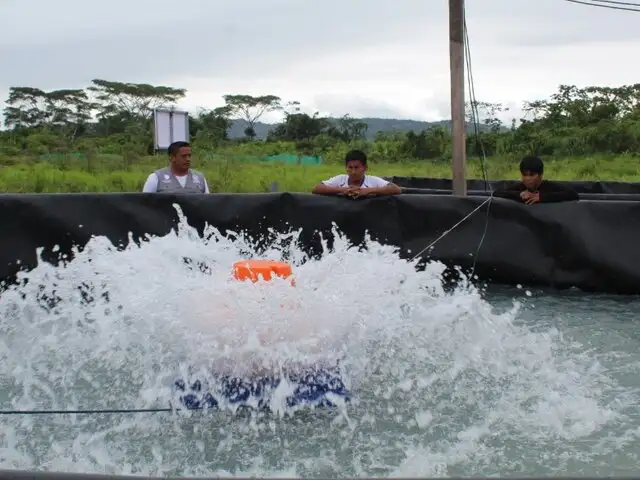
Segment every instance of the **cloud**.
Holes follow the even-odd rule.
[[[181,106],[192,110],[199,106],[218,107],[225,93],[276,94],[287,100],[299,100],[307,110],[330,113],[437,120],[450,115],[448,13],[446,1],[420,0],[326,0],[317,3],[294,0],[250,0],[234,3],[217,0],[113,0],[108,3],[62,0],[38,4],[38,15],[33,15],[34,3],[27,0],[4,0],[0,5],[4,28],[0,36],[0,56],[4,62],[0,74],[0,93],[5,94],[11,85],[29,85],[47,89],[84,87],[94,78],[170,85],[188,89],[188,95]],[[632,60],[639,45],[638,14],[577,5],[557,0],[518,1],[510,0],[486,0],[466,3],[476,98],[485,101],[510,103],[515,109],[508,113],[517,117],[521,101],[547,97],[562,83],[583,85],[636,83],[640,69]],[[264,119],[278,119],[276,114]]]
[[[420,0],[401,0],[397,2],[354,0],[348,1],[299,2],[294,0],[271,0],[267,2],[240,2],[233,7],[225,8],[228,2],[191,0],[175,1],[112,2],[108,10],[90,15],[86,1],[55,2],[56,9],[45,13],[61,20],[55,28],[39,19],[27,29],[20,28],[20,21],[4,33],[0,46],[0,53],[5,67],[0,74],[0,85],[40,82],[58,86],[100,77],[117,79],[126,78],[136,81],[159,81],[164,77],[182,72],[192,76],[207,75],[221,75],[228,77],[270,75],[299,61],[329,52],[336,52],[364,45],[392,43],[421,24],[411,13],[425,14],[428,10]],[[5,15],[26,15],[27,1],[21,10],[15,2]]]
[[[322,115],[338,117],[344,115],[345,111],[349,113],[351,117],[371,117],[396,118],[404,113],[396,106],[391,103],[381,100],[349,94],[320,94],[313,97],[312,103],[317,106]]]

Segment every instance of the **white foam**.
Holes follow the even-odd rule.
[[[440,279],[443,266],[432,262],[423,273],[398,257],[394,249],[369,241],[367,251],[352,250],[340,237],[320,261],[306,261],[292,241],[297,235],[282,237],[259,257],[293,261],[297,287],[281,280],[258,285],[231,280],[231,264],[253,250],[242,238],[222,236],[209,229],[210,239],[201,240],[182,218],[179,232],[118,251],[104,238],[96,237],[66,265],[57,268],[44,263],[22,276],[29,284],[5,292],[0,301],[0,401],[2,408],[137,408],[166,406],[171,398],[170,383],[192,366],[239,374],[274,371],[285,365],[305,365],[341,359],[357,401],[332,412],[298,412],[297,416],[237,418],[227,412],[90,416],[0,416],[0,468],[153,475],[315,475],[393,475],[518,474],[524,466],[544,462],[561,470],[566,454],[587,465],[592,455],[582,449],[582,440],[608,434],[624,420],[622,410],[639,398],[629,393],[621,403],[604,402],[616,383],[581,346],[569,344],[556,329],[532,331],[516,323],[519,305],[500,315],[470,287],[445,294]],[[84,284],[93,285],[95,302],[84,305],[79,288]],[[47,311],[37,304],[42,294],[60,297],[56,306]],[[209,266],[210,275],[185,265],[184,256]],[[109,293],[109,302],[99,295]]]

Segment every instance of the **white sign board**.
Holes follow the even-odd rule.
[[[155,150],[166,150],[171,143],[178,141],[189,141],[189,126],[188,113],[183,111],[170,110],[164,109],[154,109],[154,128]]]

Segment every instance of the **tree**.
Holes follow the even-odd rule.
[[[39,127],[47,122],[46,103],[47,94],[41,89],[29,87],[11,87],[9,90],[9,96],[5,103],[9,106],[5,108],[4,116],[5,126],[10,129],[30,128]]]
[[[223,141],[228,140],[228,130],[231,126],[231,120],[229,119],[230,109],[228,106],[224,106],[211,109],[200,109],[197,116],[190,122],[190,135],[195,137],[201,141],[205,141],[213,145],[218,145]]]
[[[87,90],[93,93],[97,101],[101,103],[102,109],[126,113],[132,117],[150,118],[154,109],[163,106],[172,106],[186,95],[186,90],[182,89],[164,86],[156,86],[148,84],[125,83],[98,79],[94,79]]]
[[[46,94],[46,107],[48,123],[53,127],[57,127],[67,135],[73,139],[77,134],[91,119],[92,113],[98,105],[89,102],[87,94],[83,89],[76,89],[74,90],[58,90],[50,92]]]
[[[289,101],[282,109],[284,113],[284,120],[270,131],[268,135],[268,140],[277,141],[289,141],[300,142],[315,138],[325,133],[330,124],[328,120],[319,116],[319,112],[315,112],[312,116],[300,112],[300,102],[296,101]],[[309,148],[306,145],[305,149]]]
[[[250,139],[255,138],[255,123],[266,113],[282,109],[280,97],[273,95],[265,95],[256,97],[249,95],[224,95],[223,97],[227,106],[234,115],[239,116],[242,120],[246,121],[248,125],[244,132],[246,137]]]
[[[500,131],[504,127],[502,121],[498,118],[498,114],[509,111],[509,108],[499,103],[492,103],[479,101],[465,102],[465,111],[466,121],[469,123],[474,123],[474,120],[478,125],[484,125],[488,127],[490,131],[495,133]]]
[[[77,133],[91,118],[92,111],[96,106],[89,102],[86,92],[81,89],[72,89],[56,90],[48,92],[39,89],[27,87],[11,87],[7,102],[10,106],[5,109],[5,125],[9,128],[18,129],[44,127],[58,131],[65,136],[75,137]]]
[[[445,155],[447,148],[451,141],[451,135],[441,126],[436,126],[417,134],[412,131],[406,133],[405,139],[402,143],[401,151],[405,154],[413,158],[420,159],[434,159],[441,158]]]
[[[125,152],[147,152],[152,146],[152,129],[151,116],[154,108],[172,106],[185,96],[186,90],[171,87],[119,82],[95,79],[86,89],[63,89],[48,91],[34,87],[12,86],[5,104],[4,123],[8,130],[0,131],[0,155],[12,156],[72,152],[95,152],[121,155]],[[254,138],[257,121],[267,112],[281,110],[284,114],[283,121],[270,130],[265,143],[242,147],[247,155],[281,153],[311,153],[337,159],[349,148],[367,148],[374,158],[392,160],[406,158],[433,160],[449,158],[451,147],[450,122],[446,120],[421,125],[414,121],[385,119],[356,119],[347,114],[339,118],[328,118],[315,113],[303,113],[297,101],[282,102],[278,96],[225,95],[224,106],[200,109],[190,120],[190,137],[203,149],[213,149]],[[591,86],[561,85],[545,99],[533,99],[523,103],[524,114],[519,125],[514,122],[506,129],[498,117],[509,110],[499,103],[477,102],[467,105],[467,120],[476,124],[467,125],[467,150],[470,155],[507,155],[515,157],[533,153],[549,156],[640,153],[640,84],[616,86]],[[235,121],[231,118],[237,118],[245,131],[242,139],[228,138]]]
[[[324,133],[329,125],[327,120],[318,116],[318,112],[315,112],[313,116],[303,113],[290,113],[286,114],[284,122],[277,125],[269,134],[269,139],[273,140],[296,141],[306,140],[314,138]]]
[[[328,134],[331,136],[348,142],[363,139],[368,128],[368,124],[353,118],[352,118],[347,114],[336,121],[335,124],[330,127]]]
[[[147,130],[151,127],[150,120],[154,109],[160,107],[168,107],[172,106],[186,95],[185,89],[145,84],[127,83],[98,79],[94,79],[87,90],[92,93],[99,107],[98,119],[99,123],[99,130],[103,130],[106,134],[125,131],[137,123],[142,130]]]

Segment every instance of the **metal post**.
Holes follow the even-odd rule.
[[[464,0],[449,0],[449,25],[450,47],[451,116],[452,126],[452,173],[453,195],[467,196],[466,181],[466,156],[464,88]]]

